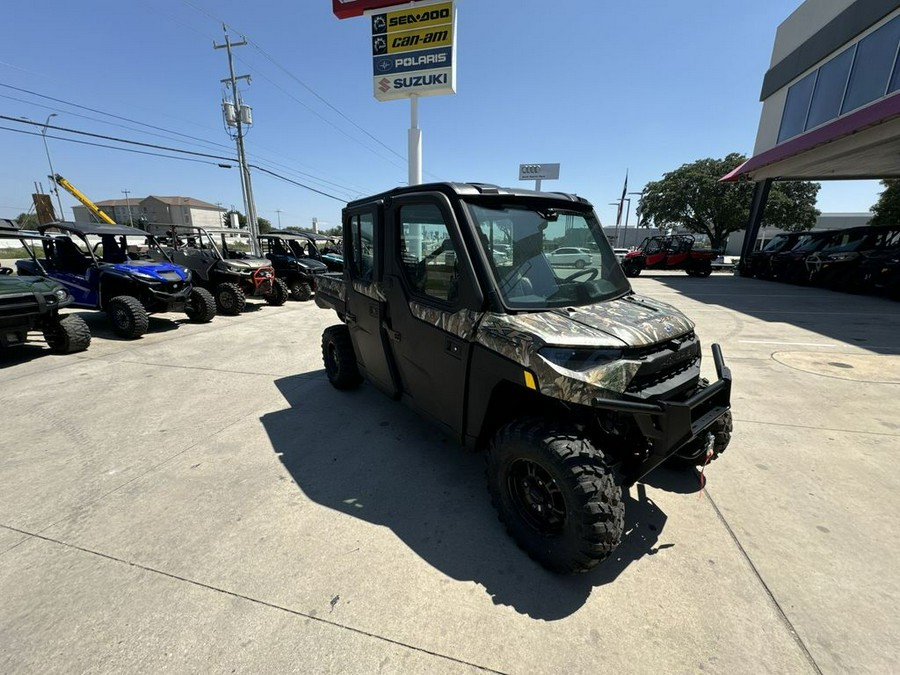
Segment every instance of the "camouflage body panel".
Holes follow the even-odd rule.
[[[408,304],[413,316],[425,322],[436,326],[442,330],[465,340],[470,340],[474,339],[476,325],[484,314],[480,312],[465,309],[452,313],[433,308],[413,301]]]
[[[363,282],[352,280],[351,283],[353,290],[373,300],[384,302],[388,301],[380,282]]]
[[[640,361],[621,359],[584,371],[569,370],[549,361],[538,353],[544,346],[560,346],[608,348],[622,349],[622,343],[599,331],[583,326],[575,334],[571,331],[552,333],[547,328],[552,325],[558,330],[570,329],[577,324],[561,316],[545,312],[538,314],[509,316],[497,314],[487,314],[479,326],[476,338],[478,343],[528,369],[534,374],[539,391],[543,394],[563,401],[590,406],[597,398],[620,398],[640,367]]]
[[[328,295],[338,298],[342,302],[346,302],[346,285],[342,277],[325,274],[316,279],[317,293]]]
[[[593,327],[618,338],[628,347],[642,347],[660,343],[693,331],[695,325],[678,310],[669,304],[641,296],[631,295],[612,301],[581,307],[572,308],[567,314],[573,321]]]

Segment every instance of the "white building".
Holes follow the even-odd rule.
[[[115,221],[124,224],[141,221],[147,223],[148,230],[155,233],[163,230],[172,225],[189,225],[207,227],[220,227],[224,225],[223,214],[227,211],[219,206],[188,197],[174,196],[151,196],[139,199],[119,199],[99,201],[95,204]],[[76,222],[91,222],[93,217],[85,206],[74,206],[73,211]]]
[[[807,0],[777,28],[770,66],[763,79],[761,98],[763,104],[753,156],[725,178],[731,180],[748,179],[756,182],[750,222],[751,239],[756,239],[772,180],[880,179],[900,177],[900,65],[897,58],[900,45],[900,2],[896,0]]]

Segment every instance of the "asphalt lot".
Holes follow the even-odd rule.
[[[0,673],[92,672],[515,673],[877,673],[900,672],[899,479],[893,465],[900,449],[900,303],[720,275],[700,280],[672,274],[634,278],[635,290],[672,303],[692,317],[704,344],[706,374],[714,375],[708,345],[718,341],[734,374],[735,437],[726,453],[707,470],[704,490],[696,475],[659,470],[629,493],[626,537],[616,556],[588,575],[556,577],[531,562],[505,534],[488,501],[480,455],[463,451],[404,408],[367,386],[349,394],[332,390],[321,367],[320,333],[335,317],[307,302],[267,307],[197,326],[174,314],[151,320],[151,333],[136,342],[116,340],[100,315],[85,313],[95,337],[88,353],[51,356],[41,341],[0,355],[0,600]]]

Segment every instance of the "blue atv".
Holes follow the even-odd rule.
[[[173,263],[148,232],[129,226],[87,223],[55,222],[40,227],[39,231],[48,236],[42,241],[44,257],[40,259],[30,247],[31,259],[16,261],[18,274],[45,276],[61,283],[74,298],[72,306],[105,311],[116,334],[127,339],[136,339],[148,331],[150,313],[184,311],[193,323],[208,323],[216,314],[215,300],[208,291],[192,286],[190,271]]]

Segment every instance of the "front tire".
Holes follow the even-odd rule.
[[[358,387],[363,379],[359,371],[348,327],[343,324],[329,327],[323,331],[322,342],[322,351],[324,367],[329,381],[337,390],[348,390]]]
[[[293,300],[300,301],[307,301],[312,298],[313,292],[309,283],[299,280],[293,280],[290,285],[290,293]]]
[[[288,298],[289,294],[287,286],[283,280],[276,277],[273,281],[272,291],[264,296],[265,301],[272,306],[281,306],[285,304]]]
[[[637,265],[625,263],[622,267],[624,272],[627,277],[632,278],[639,276],[641,272],[641,267],[637,266]]]
[[[234,283],[221,283],[216,287],[215,302],[216,306],[219,313],[232,316],[240,314],[243,310],[246,303],[245,295],[238,285]]]
[[[185,308],[185,312],[190,321],[194,323],[207,323],[215,317],[217,312],[215,299],[210,292],[203,288],[197,287],[193,287],[189,295]]]
[[[624,507],[621,487],[616,484],[603,454],[574,429],[539,418],[527,418],[509,423],[496,433],[487,451],[487,480],[492,502],[508,532],[525,552],[544,567],[559,573],[586,572],[607,558],[620,544],[624,528]]]
[[[118,296],[111,299],[108,304],[106,310],[114,331],[119,336],[128,339],[136,339],[146,333],[149,327],[149,317],[146,310],[139,300],[130,296]]]
[[[59,354],[68,354],[86,350],[89,346],[91,341],[91,335],[88,325],[80,316],[73,315],[60,318],[57,323],[44,329],[43,335],[52,352]]]

